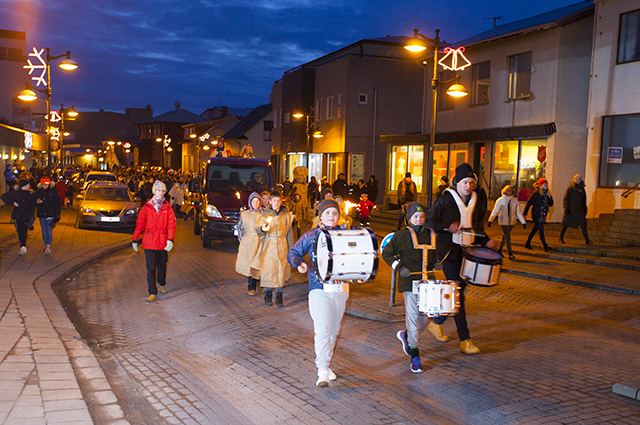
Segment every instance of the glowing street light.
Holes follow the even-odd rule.
[[[310,162],[309,158],[311,149],[311,139],[313,138],[318,139],[324,136],[314,122],[315,118],[314,111],[315,111],[313,107],[310,106],[308,115],[300,111],[294,111],[292,115],[294,118],[299,119],[306,115],[306,134],[307,138],[306,151],[306,165],[308,171]]]
[[[51,166],[51,144],[52,140],[50,130],[49,132],[51,113],[51,95],[50,66],[51,62],[55,60],[65,58],[59,63],[59,67],[64,70],[70,71],[78,68],[78,64],[70,58],[70,52],[68,51],[64,55],[51,56],[49,48],[38,50],[34,46],[33,52],[28,54],[27,63],[23,68],[29,70],[29,75],[33,75],[31,79],[37,83],[35,87],[27,83],[25,90],[21,91],[17,98],[29,102],[36,100],[37,96],[36,92],[40,92],[46,94],[47,144],[47,165]],[[42,84],[44,89],[36,88]],[[34,75],[34,71],[39,71],[39,73]],[[34,62],[30,59],[34,57]]]

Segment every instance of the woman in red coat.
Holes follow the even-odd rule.
[[[157,275],[157,283],[162,294],[166,294],[166,269],[168,257],[168,253],[172,248],[175,234],[176,220],[173,210],[164,197],[167,187],[160,181],[156,180],[153,186],[153,197],[143,205],[137,218],[136,228],[133,235],[132,247],[137,253],[140,235],[142,235],[142,247],[145,251],[146,266],[147,270],[148,296],[147,301],[151,302],[155,300],[158,290],[156,283],[156,273]]]

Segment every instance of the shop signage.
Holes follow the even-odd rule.
[[[538,151],[537,158],[540,163],[541,163],[545,162],[547,154],[547,146],[538,146]]]
[[[28,132],[25,132],[24,135],[24,143],[25,149],[31,150],[29,149],[31,149],[33,145],[33,141],[32,134]]]
[[[640,146],[637,146],[633,148],[634,159],[640,159]]]
[[[615,163],[620,164],[622,163],[623,149],[622,147],[608,147],[607,162],[608,163]]]

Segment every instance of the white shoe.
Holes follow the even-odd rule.
[[[48,247],[45,247],[44,252],[45,255],[49,255],[51,254],[51,250],[50,247],[46,246]]]
[[[318,379],[316,383],[317,387],[327,387],[329,384],[330,379],[329,378],[329,369],[324,368],[318,370]]]
[[[337,378],[337,377],[333,371],[329,368],[327,369],[328,373],[328,377],[330,381],[336,380]]]
[[[20,255],[25,255],[27,254],[27,250],[26,246],[22,246],[20,250]]]

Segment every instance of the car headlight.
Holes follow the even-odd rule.
[[[137,208],[133,208],[135,209],[130,209],[126,211],[126,215],[131,215],[136,214],[137,210]]]
[[[221,214],[217,208],[215,206],[211,205],[207,205],[206,208],[206,212],[208,216],[214,218],[218,218],[222,219],[223,218]]]
[[[82,207],[81,210],[82,213],[93,213],[95,212],[91,209],[87,207]]]

